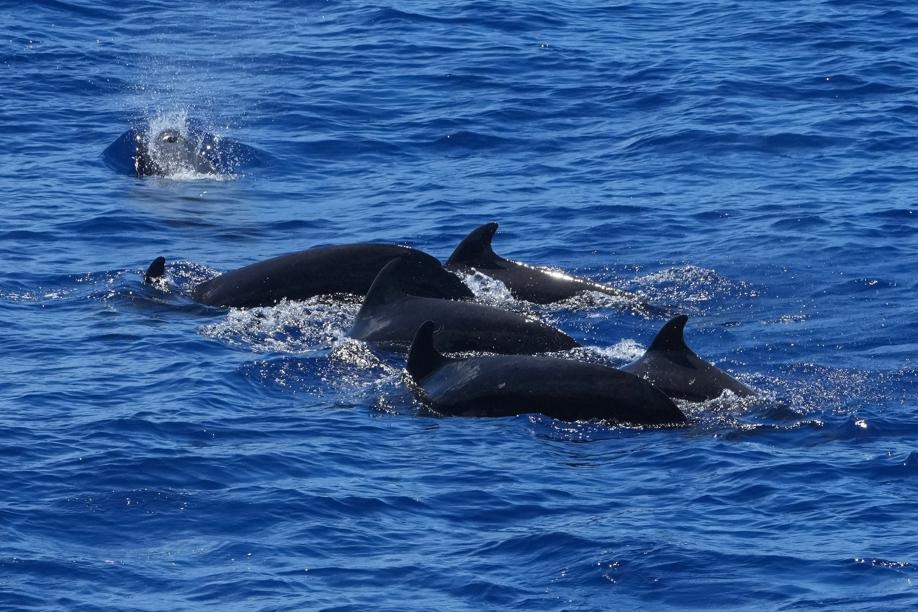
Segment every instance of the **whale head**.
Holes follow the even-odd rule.
[[[211,146],[206,144],[176,128],[165,128],[151,135],[138,132],[135,138],[135,169],[138,176],[156,175],[161,176],[172,176],[184,174],[214,174],[216,171],[210,158]]]

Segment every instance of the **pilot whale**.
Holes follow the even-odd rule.
[[[109,166],[117,171],[142,177],[151,176],[172,176],[184,174],[213,175],[230,174],[257,161],[259,157],[255,149],[232,139],[214,136],[192,123],[157,129],[144,125],[128,129],[103,152],[103,158]]]
[[[473,298],[471,290],[455,275],[445,270],[437,259],[419,250],[404,246],[385,244],[359,243],[314,248],[269,259],[227,272],[195,286],[191,292],[192,298],[201,303],[213,306],[242,307],[272,306],[282,300],[304,300],[318,295],[347,293],[365,295],[382,267],[394,258],[401,257],[404,261],[404,271],[400,279],[402,289],[416,295],[459,300]],[[159,257],[149,267],[144,278],[149,283],[165,275],[165,258]]]
[[[741,397],[757,395],[755,391],[697,355],[687,345],[684,338],[684,329],[688,319],[687,315],[678,315],[667,322],[658,333],[643,356],[622,369],[646,380],[665,393],[670,397],[695,402],[701,402],[719,397],[724,391],[728,390]]]
[[[420,325],[426,320],[435,319],[442,326],[434,338],[436,347],[442,352],[473,351],[519,354],[567,350],[580,345],[574,339],[560,331],[541,322],[516,313],[477,303],[411,295],[404,278],[412,273],[411,263],[402,257],[391,261],[384,266],[375,279],[348,334],[352,338],[392,347],[408,347]]]
[[[542,356],[497,355],[457,359],[447,358],[436,349],[434,343],[435,324],[427,320],[418,330],[410,350],[406,368],[422,398],[428,402],[434,411],[444,415],[494,417],[510,416],[527,413],[539,413],[564,421],[597,420],[630,425],[679,425],[687,422],[686,417],[666,395],[645,381],[631,374],[607,366]]]
[[[545,304],[570,298],[579,293],[587,291],[600,292],[621,300],[637,310],[644,312],[648,309],[635,294],[617,288],[564,274],[505,259],[494,252],[491,244],[494,235],[498,228],[498,223],[488,223],[473,230],[456,248],[445,265],[448,270],[469,273],[476,270],[503,283],[515,298],[541,304]]]

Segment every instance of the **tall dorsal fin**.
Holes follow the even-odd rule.
[[[162,256],[158,256],[149,266],[144,275],[144,282],[149,284],[165,276],[165,258]]]
[[[402,256],[393,259],[380,269],[366,294],[360,312],[363,313],[366,309],[390,303],[406,296],[401,287],[401,280],[406,264],[406,257]]]
[[[446,266],[460,266],[464,265],[476,267],[488,267],[503,259],[494,253],[491,244],[494,235],[498,228],[498,224],[491,222],[476,228],[461,241],[448,260]]]
[[[684,329],[688,319],[688,315],[682,314],[674,317],[667,322],[661,329],[655,337],[648,349],[650,351],[684,352],[693,353],[684,341]]]
[[[416,382],[424,378],[443,365],[452,361],[440,353],[434,346],[434,334],[437,328],[435,323],[428,320],[419,327],[409,350],[406,367],[409,374]]]

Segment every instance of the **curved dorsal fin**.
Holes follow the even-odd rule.
[[[688,315],[682,314],[674,317],[667,322],[661,329],[655,337],[648,349],[650,351],[687,352],[692,353],[691,349],[686,345],[684,338],[684,329],[688,319]]]
[[[163,256],[159,256],[148,267],[144,275],[144,282],[149,284],[165,276],[165,259]]]
[[[401,288],[401,277],[406,264],[406,257],[402,256],[390,260],[377,274],[366,295],[361,308],[361,314],[365,309],[386,304],[405,297],[405,293]]]
[[[476,267],[489,267],[489,264],[493,264],[502,259],[494,253],[491,244],[494,235],[498,228],[498,224],[492,222],[478,227],[466,236],[456,248],[448,260],[446,266],[455,266],[466,265]]]
[[[434,334],[437,328],[435,323],[428,320],[419,327],[409,350],[406,367],[409,374],[416,382],[424,378],[441,366],[452,361],[440,353],[434,346]]]

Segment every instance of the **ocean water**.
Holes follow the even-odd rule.
[[[0,593],[0,608],[14,610],[619,610],[645,609],[902,610],[918,606],[918,307],[918,12],[910,2],[461,1],[413,3],[85,1],[0,2]],[[467,231],[490,220],[501,223],[494,249],[506,257],[559,269],[639,292],[652,302],[690,315],[687,340],[696,351],[762,392],[754,401],[726,397],[686,408],[691,427],[660,430],[563,423],[535,415],[496,419],[439,418],[420,408],[403,381],[404,356],[375,350],[343,337],[359,302],[322,299],[246,311],[200,307],[186,293],[195,282],[261,259],[311,246],[362,241],[407,243],[445,260]],[[102,152],[132,125],[183,126],[192,122],[257,150],[257,160],[220,177],[196,172],[140,179],[107,165]],[[576,356],[621,365],[638,356],[665,319],[632,314],[590,297],[547,308],[515,301],[487,279],[468,278],[481,300],[540,316],[588,345]],[[169,290],[144,286],[142,270],[159,254],[168,258]]]

